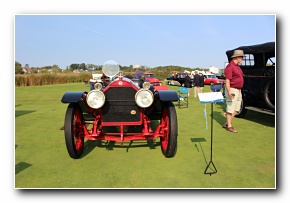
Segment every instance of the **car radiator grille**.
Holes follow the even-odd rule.
[[[106,99],[106,101],[102,109],[103,118],[103,122],[136,122],[140,121],[140,113],[139,108],[136,104],[135,99],[136,90],[132,88],[128,87],[111,87],[113,88],[109,88],[106,92],[104,92]]]

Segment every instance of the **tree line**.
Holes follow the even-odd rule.
[[[15,64],[15,74],[34,73],[46,73],[50,72],[55,73],[67,72],[80,71],[85,71],[90,72],[97,71],[97,72],[101,71],[102,67],[102,65],[89,64],[81,63],[80,64],[74,63],[69,66],[64,70],[62,69],[57,65],[38,67],[29,67],[29,64],[25,64],[23,67],[20,62],[16,61]],[[170,74],[173,71],[184,72],[185,70],[189,71],[198,70],[206,70],[196,67],[198,68],[183,67],[174,65],[162,66],[155,67],[151,68],[144,65],[141,65],[141,70],[145,72],[145,71],[149,71],[154,73],[158,72],[162,72],[166,74]],[[124,72],[133,72],[133,65],[125,66],[120,65],[120,70]]]

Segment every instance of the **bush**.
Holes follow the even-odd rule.
[[[41,73],[33,74],[35,73],[29,74],[19,74],[15,75],[15,86],[32,86],[51,85],[56,84],[75,83],[87,81],[88,81],[92,78],[91,73],[85,73],[87,72],[83,73]]]

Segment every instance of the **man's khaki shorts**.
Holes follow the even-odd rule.
[[[235,94],[234,98],[231,100],[232,99],[228,98],[228,94],[226,88],[225,89],[226,105],[227,105],[226,110],[226,112],[231,113],[235,112],[233,111],[239,112],[241,107],[242,97],[241,90],[239,89],[234,88],[230,88],[231,94]]]

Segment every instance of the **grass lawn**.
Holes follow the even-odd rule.
[[[176,108],[178,120],[178,148],[175,158],[165,158],[162,154],[159,144],[159,139],[154,141],[155,147],[151,147],[144,141],[134,141],[131,145],[124,143],[122,147],[117,144],[111,149],[106,149],[106,142],[85,140],[85,147],[83,156],[77,160],[71,159],[67,152],[64,137],[64,131],[60,130],[63,125],[67,105],[60,102],[62,95],[67,91],[89,91],[89,87],[80,82],[71,84],[29,87],[15,87],[15,188],[183,188],[267,188],[272,189],[276,188],[276,141],[275,116],[249,111],[244,118],[234,118],[233,125],[240,132],[232,134],[221,127],[225,120],[223,113],[225,107],[224,103],[213,104],[213,153],[212,160],[217,170],[217,174],[209,175],[204,173],[207,166],[210,161],[211,125],[211,104],[200,104],[199,99],[194,97],[192,88],[189,101],[189,108]],[[206,126],[206,120],[204,116],[204,108],[207,112],[208,130]],[[202,92],[210,92],[210,87],[206,86]],[[168,88],[178,90],[178,86],[171,86]]]

